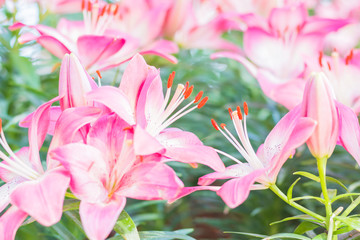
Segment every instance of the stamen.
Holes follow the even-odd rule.
[[[207,96],[203,98],[198,105],[198,107],[199,109],[203,107],[206,103],[208,100],[208,96]]]
[[[323,67],[322,62],[323,53],[321,50],[319,53],[319,58],[318,59],[320,67]]]
[[[245,115],[248,115],[248,106],[246,102],[243,103],[244,111]]]
[[[350,54],[346,57],[345,62],[347,66],[352,59],[353,57],[353,48],[350,52]]]
[[[173,84],[173,81],[175,76],[175,72],[173,71],[169,76],[167,86],[167,88],[171,88]]]
[[[85,0],[82,0],[81,6],[82,12],[85,8]]]
[[[191,94],[193,90],[194,86],[193,85],[189,87],[184,93],[184,99],[187,99]]]
[[[242,120],[243,118],[240,107],[238,105],[237,108],[237,114],[239,119]]]
[[[200,91],[197,95],[194,100],[194,103],[196,103],[202,98],[203,92],[204,91]]]
[[[211,119],[211,122],[213,126],[215,129],[215,130],[219,131],[219,127],[215,120],[213,119]]]
[[[0,117],[0,133],[2,130],[2,119]]]
[[[198,164],[196,163],[189,163],[190,166],[195,169],[196,168],[198,168]]]
[[[232,110],[229,106],[228,110],[231,120],[232,118]]]
[[[329,62],[327,60],[327,65],[329,70],[331,71],[331,66]]]
[[[223,130],[224,129],[226,128],[226,124],[225,123],[221,123],[220,126]]]
[[[99,70],[96,70],[96,72],[100,79],[102,78],[101,74]]]

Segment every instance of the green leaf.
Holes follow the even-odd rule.
[[[340,221],[347,225],[353,229],[358,230],[360,230],[360,218],[355,218],[347,217],[337,216],[335,219]]]
[[[311,239],[314,240],[326,240],[327,238],[327,237],[326,233],[322,233],[318,235]]]
[[[62,222],[58,222],[58,223],[50,227],[57,233],[60,238],[60,239],[67,240],[74,240],[78,239],[62,224]]]
[[[285,239],[294,239],[307,240],[311,240],[311,239],[302,235],[291,233],[281,233],[277,234],[274,235],[270,236],[269,236],[263,239],[269,240],[270,239],[280,239],[278,238]]]
[[[344,184],[340,181],[332,177],[326,176],[327,181],[336,183],[346,190],[348,193],[349,191]]]
[[[252,233],[240,232],[223,232],[225,233],[236,234],[240,235],[249,236],[253,237],[262,238],[262,239],[267,237],[269,236],[257,234]]]
[[[344,194],[341,194],[337,196],[332,199],[332,203],[342,198],[353,196],[356,196],[360,195],[360,193],[348,193]]]
[[[308,222],[304,221],[306,222],[301,222],[297,227],[294,232],[294,233],[299,234],[303,234],[307,232],[315,229],[319,227],[319,225],[311,222]]]
[[[172,231],[174,232],[168,231],[144,231],[140,232],[140,236],[142,240],[170,240],[174,239],[189,240],[195,240],[195,239],[187,235],[187,234],[192,232],[194,230],[190,229],[181,229],[183,230]]]
[[[78,210],[79,208],[80,202],[79,200],[69,199],[65,199],[64,202],[63,208],[63,212],[68,211],[74,210]]]
[[[320,182],[320,178],[317,176],[313,174],[307,172],[301,171],[299,171],[292,174],[297,175],[299,175],[307,178],[312,180],[316,182]]]
[[[321,203],[325,203],[324,199],[318,197],[310,196],[302,196],[304,197],[300,197],[294,198],[290,201],[294,201],[292,202],[296,201],[308,199],[311,199],[319,201]]]
[[[181,230],[171,231],[143,231],[139,232],[139,233],[141,240],[170,240],[174,239],[189,240],[197,240],[187,235],[193,231],[193,229],[179,229]],[[120,236],[116,236],[114,237],[107,239],[109,240],[123,240],[124,238]]]
[[[241,232],[226,232],[224,233],[229,233],[242,235],[256,237],[264,239],[262,240],[276,239],[280,238],[285,239],[294,239],[307,240],[311,240],[311,239],[302,235],[291,233],[281,233],[269,236],[257,234]]]
[[[285,218],[281,220],[274,222],[270,223],[270,225],[272,225],[288,221],[295,220],[302,220],[320,224],[322,222],[320,221],[315,219],[307,215],[300,215],[296,216]]]
[[[300,177],[296,179],[289,188],[287,192],[287,197],[289,201],[293,198],[292,197],[293,189],[296,184],[301,178]]]
[[[118,233],[126,240],[139,240],[140,238],[135,224],[131,218],[127,213],[125,210],[123,210],[120,215],[116,224],[114,228],[114,230]]]

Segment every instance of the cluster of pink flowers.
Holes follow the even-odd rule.
[[[111,231],[126,203],[126,198],[173,201],[198,190],[215,191],[231,209],[245,201],[251,190],[265,189],[276,182],[277,175],[288,158],[294,155],[296,148],[305,143],[316,158],[330,158],[337,143],[341,145],[360,163],[360,128],[357,115],[360,111],[360,96],[358,78],[360,72],[359,49],[353,49],[359,41],[359,25],[358,0],[346,6],[335,1],[326,6],[320,1],[256,1],[216,0],[210,1],[192,0],[126,0],[113,4],[97,1],[64,1],[52,1],[52,9],[62,12],[79,10],[83,13],[83,21],[60,20],[56,29],[42,25],[27,26],[17,21],[10,29],[31,28],[37,31],[23,31],[19,40],[23,43],[35,40],[57,57],[62,58],[59,80],[59,95],[41,106],[20,123],[29,129],[29,145],[14,153],[10,148],[1,129],[0,142],[6,153],[0,151],[0,178],[7,183],[0,187],[1,211],[11,205],[0,218],[0,239],[14,239],[16,231],[28,215],[47,227],[60,220],[65,193],[69,187],[72,194],[81,201],[79,211],[84,229],[89,239],[105,239]],[[247,104],[228,110],[238,138],[224,125],[212,120],[213,125],[243,156],[245,163],[227,153],[204,145],[193,133],[170,127],[172,123],[190,112],[203,106],[208,99],[201,90],[192,98],[194,87],[187,83],[174,86],[175,73],[170,74],[165,95],[159,70],[147,64],[140,54],[156,54],[175,63],[176,59],[172,54],[178,52],[178,45],[184,48],[207,48],[219,51],[211,57],[227,57],[241,62],[255,78],[267,96],[288,108],[289,112],[277,124],[256,152],[253,148],[247,132],[246,121],[249,110]],[[166,164],[170,160],[192,165],[203,164],[216,171],[200,178],[197,186],[185,187],[173,169]],[[116,66],[130,59],[118,87],[102,86],[100,71]],[[222,34],[231,29],[243,32],[243,49],[222,38]],[[47,135],[51,135],[52,139],[46,159],[46,170],[41,163],[39,151]],[[226,168],[217,153],[232,159],[237,163]],[[210,185],[218,179],[231,179],[220,186]],[[350,35],[353,41],[343,42],[341,34]],[[87,73],[98,73],[99,85]],[[308,6],[315,9],[316,16],[308,16]],[[57,101],[61,106],[51,106]]]

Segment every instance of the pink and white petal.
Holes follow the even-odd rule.
[[[136,155],[147,155],[157,153],[163,153],[165,149],[165,147],[154,137],[141,127],[137,125],[136,125],[134,129],[134,150]]]
[[[117,194],[131,198],[143,200],[156,200],[171,199],[175,197],[178,193],[184,186],[181,180],[177,176],[174,170],[165,164],[160,162],[148,162],[136,165],[133,169],[126,174],[121,182],[122,187],[118,190]]]
[[[77,57],[72,53],[69,55],[65,55],[62,61],[59,78],[59,96],[63,97],[60,102],[61,109],[64,110],[68,108],[75,107],[88,106],[86,97],[86,93],[92,90],[97,88],[96,84],[81,64]]]
[[[294,32],[298,27],[302,27],[305,23],[307,16],[307,10],[303,4],[302,4],[298,6],[292,6],[280,8],[274,8],[271,12],[269,18],[269,24],[271,28],[275,31],[283,32],[287,31]]]
[[[256,78],[259,83],[261,88],[266,96],[278,103],[284,106],[290,110],[294,108],[302,102],[303,94],[305,88],[306,82],[303,78],[288,79],[288,81],[282,80],[280,82],[286,82],[281,84],[277,83],[279,78],[268,71],[260,69]]]
[[[288,70],[288,66],[291,61],[292,57],[293,47],[290,45],[285,45],[282,39],[276,37],[266,32],[262,29],[258,28],[249,28],[244,35],[244,49],[246,56],[260,68],[266,69],[270,71],[274,74],[278,76],[289,75],[283,73],[284,69],[288,72],[294,72],[294,70]],[[301,70],[296,70],[293,74],[296,76],[301,73],[303,66],[295,66]]]
[[[340,132],[339,137],[341,145],[351,154],[360,166],[360,128],[357,116],[352,109],[338,102],[336,104],[338,109],[339,115],[340,128],[339,130]]]
[[[86,142],[87,130],[82,128],[90,123],[91,123],[96,121],[100,115],[102,113],[100,109],[93,107],[79,107],[75,108],[70,108],[65,110],[60,116],[55,127],[55,132],[49,147],[49,152],[58,147],[64,145],[68,143],[79,142]],[[59,162],[53,160],[50,155],[48,155],[47,162],[47,168],[50,169],[55,167],[59,165]]]
[[[139,96],[141,89],[149,72],[149,67],[142,56],[140,54],[136,54],[129,62],[129,63],[126,68],[122,77],[119,88],[121,89],[128,98],[132,109],[135,109],[138,96]]]
[[[159,143],[163,145],[166,149],[164,156],[168,157],[176,161],[187,163],[198,163],[203,164],[208,166],[216,171],[224,171],[225,167],[222,161],[217,154],[213,148],[204,145],[198,138],[195,134],[189,132],[178,130],[172,130],[170,131],[164,131],[160,133],[157,137]]]
[[[153,121],[159,121],[158,119],[159,115],[159,111],[164,102],[164,97],[163,92],[162,83],[159,71],[152,69],[149,73],[142,89],[138,98],[136,113],[137,119],[137,123],[144,128]]]
[[[87,138],[87,144],[93,146],[102,152],[103,158],[107,161],[115,161],[108,164],[111,166],[114,165],[117,158],[121,153],[125,135],[124,129],[129,126],[126,122],[121,119],[115,114],[111,114],[109,115],[105,115],[101,117],[93,124],[88,133]]]
[[[125,39],[118,39],[110,37],[105,36],[85,35],[87,36],[82,36],[77,40],[77,44],[79,56],[81,61],[85,68],[89,68],[96,63],[111,56],[115,54],[122,48],[125,43]]]
[[[228,167],[223,171],[221,172],[214,172],[203,176],[199,178],[198,183],[198,184],[203,186],[212,184],[215,181],[219,179],[225,179],[241,177],[246,175],[252,172],[253,170],[248,163],[244,163],[240,164],[235,164]]]
[[[62,112],[61,108],[58,106],[51,106],[49,110],[50,117],[50,121],[47,134],[52,135],[54,134],[55,128],[56,123],[59,117]],[[32,118],[34,113],[35,112],[31,113],[22,120],[19,124],[20,127],[29,128],[31,124]]]
[[[18,184],[22,183],[25,179],[17,176],[15,177],[14,177],[9,181],[4,184],[0,187],[0,212],[1,212],[7,207],[10,202],[10,195],[15,188],[16,188]]]
[[[172,63],[176,64],[178,61],[175,56],[170,55],[176,53],[180,50],[179,49],[178,46],[173,42],[167,40],[161,39],[157,41],[152,43],[151,45],[147,46],[141,50],[140,54],[150,54],[157,55],[164,58]]]
[[[20,226],[27,217],[28,215],[23,211],[14,206],[11,206],[0,218],[0,239],[7,240],[14,240],[17,231]]]
[[[102,153],[97,149],[89,145],[78,143],[71,143],[53,150],[50,154],[52,159],[59,161],[70,173],[71,177],[70,187],[75,196],[82,200],[89,202],[95,202],[102,201],[107,198],[108,192],[105,187],[105,184],[109,175],[109,171],[106,160],[104,161]]]
[[[120,118],[124,119],[127,123],[131,125],[135,124],[134,114],[133,110],[130,105],[129,100],[125,94],[123,93],[121,89],[109,86],[103,86],[103,87],[96,89],[95,89],[87,94],[87,96],[88,100],[101,103],[102,104],[109,108],[117,114]]]
[[[62,168],[57,168],[46,172],[45,174],[38,179],[33,181],[27,181],[20,184],[14,189],[10,196],[11,200],[11,203],[37,220],[41,224],[45,226],[51,226],[60,220],[62,215],[62,210],[65,193],[69,185],[70,178],[66,170]]]
[[[174,198],[170,199],[169,199],[168,203],[170,203],[170,204],[181,198],[186,196],[196,191],[207,190],[216,192],[217,191],[220,189],[220,186],[197,186],[193,187],[185,187],[181,189],[181,190]]]
[[[304,26],[301,32],[305,34],[310,33],[319,33],[325,35],[333,31],[336,31],[342,27],[352,22],[348,19],[329,19],[317,17],[311,17]]]
[[[238,206],[244,202],[247,198],[253,185],[258,177],[265,173],[265,169],[259,169],[245,176],[238,178],[237,178],[230,180],[224,184],[222,186],[217,192],[217,193],[230,208],[234,208]]]
[[[40,36],[36,39],[39,44],[41,45],[51,53],[55,56],[61,59],[62,59],[65,54],[70,54],[71,51],[61,42],[57,39],[51,36],[43,35],[44,36]]]
[[[124,208],[126,203],[126,197],[121,197],[111,201],[107,203],[90,203],[85,201],[81,201],[79,209],[80,216],[83,227],[87,236],[92,240],[102,240],[106,239],[114,227],[118,218],[120,214]]]
[[[39,151],[44,141],[47,134],[50,123],[50,108],[52,104],[60,99],[60,97],[56,97],[51,100],[43,104],[36,109],[33,115],[32,119],[31,124],[28,130],[29,140],[29,160],[37,172],[41,173],[43,170],[39,154]]]
[[[286,161],[290,156],[294,154],[296,148],[297,148],[306,142],[309,137],[311,136],[315,129],[316,125],[316,121],[309,118],[299,118],[297,122],[295,127],[293,128],[288,140],[283,148],[280,153],[274,156],[271,161],[271,167],[268,174],[268,178],[269,176],[274,184],[278,174],[281,168]],[[276,145],[272,148],[276,149]],[[278,150],[273,150],[276,151]]]

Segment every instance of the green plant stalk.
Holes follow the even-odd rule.
[[[360,196],[356,198],[346,209],[341,215],[343,217],[347,217],[352,211],[353,210],[360,204]]]
[[[318,220],[323,221],[326,219],[322,216],[302,206],[295,202],[289,200],[285,194],[274,184],[273,184],[269,186],[270,191],[271,190],[280,198],[285,202],[291,206],[308,215]]]
[[[326,219],[325,224],[327,229],[329,229],[330,223],[330,219],[332,215],[332,210],[331,201],[329,198],[327,189],[326,178],[326,171],[327,157],[323,157],[321,158],[317,158],[317,163],[320,181],[322,193],[325,201],[324,206],[325,204],[326,215]]]

